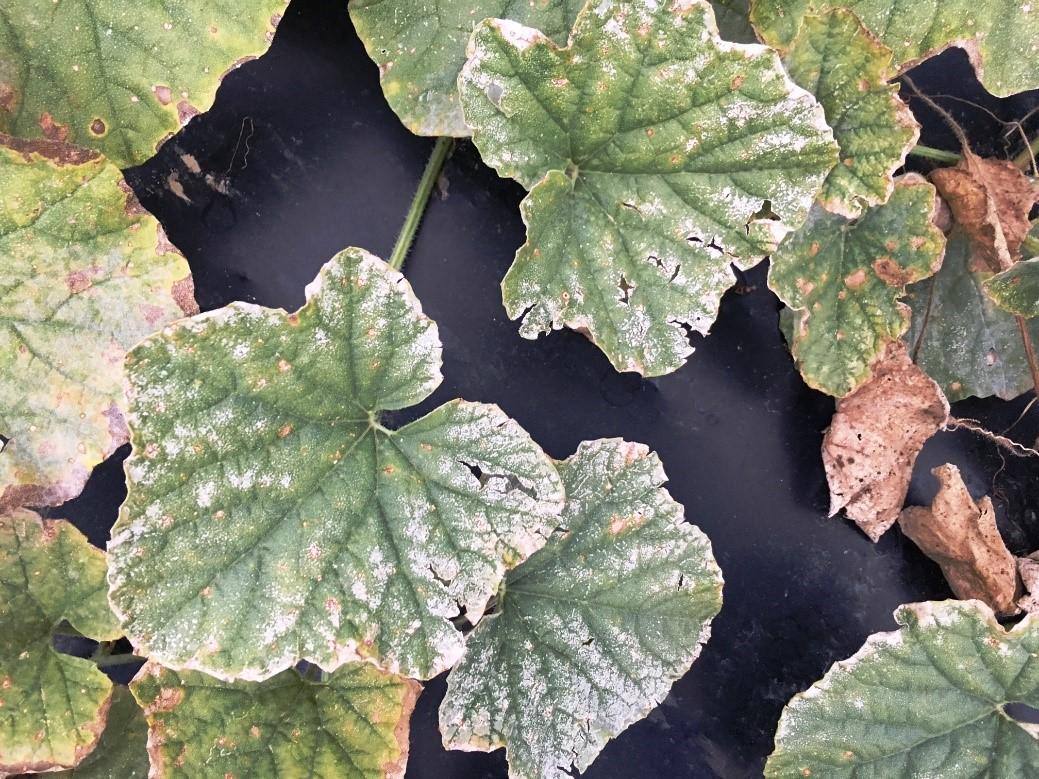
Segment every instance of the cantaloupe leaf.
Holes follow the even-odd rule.
[[[1031,319],[1039,316],[1039,258],[1016,262],[1011,268],[988,279],[984,285],[985,292],[1003,309],[1015,315]]]
[[[564,527],[545,547],[509,574],[499,593],[497,611],[472,631],[464,657],[451,674],[439,717],[446,747],[488,750],[506,747],[512,779],[564,779],[589,766],[609,739],[649,713],[666,696],[672,684],[688,670],[709,635],[709,623],[721,607],[722,579],[706,536],[683,520],[683,510],[661,486],[666,478],[658,458],[643,445],[611,439],[583,443],[574,455],[559,465],[568,496],[562,519]]]
[[[144,0],[134,3],[87,0],[40,2],[36,0],[6,0],[0,20],[0,131],[24,138],[57,140],[100,150],[121,168],[139,164],[153,156],[158,146],[198,112],[209,109],[223,75],[237,64],[265,51],[286,0]]]
[[[43,520],[34,512],[22,509],[0,514],[0,774],[48,771],[77,765],[94,749],[105,725],[112,694],[112,683],[91,661],[57,653],[51,645],[54,630],[64,619],[83,635],[100,640],[113,640],[122,634],[105,596],[105,553],[93,547],[75,527],[63,520]]]
[[[114,690],[105,728],[96,747],[81,764],[72,769],[48,775],[48,779],[147,779],[150,767],[147,749],[147,726],[143,712],[127,688],[119,685]]]
[[[528,236],[502,286],[509,317],[522,319],[521,334],[531,338],[564,326],[586,332],[619,370],[659,376],[679,368],[692,351],[686,328],[706,333],[716,315],[721,296],[734,280],[730,264],[748,267],[769,253],[787,230],[800,225],[825,176],[834,165],[836,149],[819,103],[787,78],[775,54],[757,45],[730,44],[719,40],[711,7],[701,0],[677,3],[630,0],[586,5],[565,49],[537,31],[509,21],[491,19],[476,29],[459,83],[463,111],[484,161],[531,190],[521,206]]]
[[[463,638],[450,620],[462,613],[475,623],[505,572],[542,546],[557,524],[564,494],[553,464],[528,435],[496,406],[455,400],[396,430],[383,426],[381,412],[406,408],[426,398],[440,382],[441,346],[435,324],[423,314],[406,280],[384,262],[359,249],[348,249],[331,260],[307,289],[307,304],[294,314],[239,303],[176,324],[144,342],[127,357],[133,454],[126,465],[129,493],[113,531],[110,574],[111,598],[138,650],[170,667],[205,671],[221,678],[264,679],[304,658],[328,670],[362,656],[410,676],[428,678],[451,666],[463,652]]]

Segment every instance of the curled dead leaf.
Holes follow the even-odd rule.
[[[954,593],[961,599],[979,599],[1000,614],[1016,613],[1015,600],[1017,577],[1014,558],[1007,548],[996,527],[994,510],[990,498],[985,495],[976,501],[971,497],[956,465],[944,464],[931,470],[941,486],[930,508],[915,506],[906,508],[899,517],[899,523],[904,533],[930,558],[939,564]]]
[[[1028,215],[1036,200],[1036,193],[1027,177],[1010,161],[981,158],[965,149],[957,166],[935,170],[930,177],[940,194],[947,202],[956,221],[961,224],[970,236],[972,244],[971,270],[998,272],[1006,269],[1019,258],[1021,244],[1030,227]]]
[[[842,510],[875,542],[897,519],[907,492],[914,463],[925,441],[945,425],[949,412],[948,403],[938,385],[911,361],[903,343],[895,341],[888,344],[883,354],[873,363],[871,379],[845,398],[838,400],[834,417],[823,441],[822,454],[831,496],[830,516]]]

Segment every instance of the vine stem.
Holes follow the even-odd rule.
[[[94,663],[100,668],[122,665],[140,662],[145,662],[146,658],[130,653],[98,656],[92,658]]]
[[[432,152],[389,260],[389,266],[399,272],[410,249],[424,214],[430,196],[453,144],[453,138],[443,136],[437,139]]]
[[[910,155],[944,162],[955,163],[960,161],[960,155],[955,153],[919,144],[909,151]]]

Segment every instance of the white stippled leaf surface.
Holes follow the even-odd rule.
[[[441,347],[435,324],[423,315],[407,281],[382,261],[356,248],[333,257],[307,291],[307,304],[294,314],[241,303],[185,321],[146,341],[128,356],[133,454],[126,466],[129,490],[111,541],[111,598],[138,650],[172,668],[201,670],[222,678],[263,679],[305,658],[329,670],[360,656],[410,676],[428,678],[452,665],[463,651],[462,637],[449,620],[462,610],[476,621],[504,573],[546,542],[562,506],[562,487],[551,461],[518,425],[495,406],[454,400],[398,430],[381,425],[381,411],[404,408],[423,400],[440,382]]]

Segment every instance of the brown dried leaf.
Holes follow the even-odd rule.
[[[1039,612],[1039,550],[1025,557],[1016,558],[1017,571],[1022,583],[1024,593],[1016,602],[1017,609],[1028,613]]]
[[[1004,543],[996,527],[994,510],[990,498],[985,496],[974,502],[956,466],[946,463],[933,469],[932,473],[941,484],[930,508],[915,506],[906,508],[898,518],[902,530],[927,556],[939,564],[954,593],[961,599],[979,599],[1000,614],[1016,613],[1015,600],[1017,577],[1014,558]]]
[[[932,171],[931,180],[948,203],[954,217],[966,230],[971,237],[973,252],[970,265],[972,271],[986,271],[997,272],[1008,269],[1019,257],[1021,244],[1030,227],[1028,218],[1030,210],[1036,201],[1036,193],[1027,177],[1010,162],[1004,160],[984,159],[964,149],[962,160],[954,167]]]
[[[822,454],[831,496],[830,517],[842,509],[875,542],[896,521],[905,499],[914,463],[925,441],[945,425],[949,412],[948,403],[937,384],[912,362],[903,343],[894,340],[873,364],[872,378],[851,394],[837,402],[836,412],[823,441]]]

